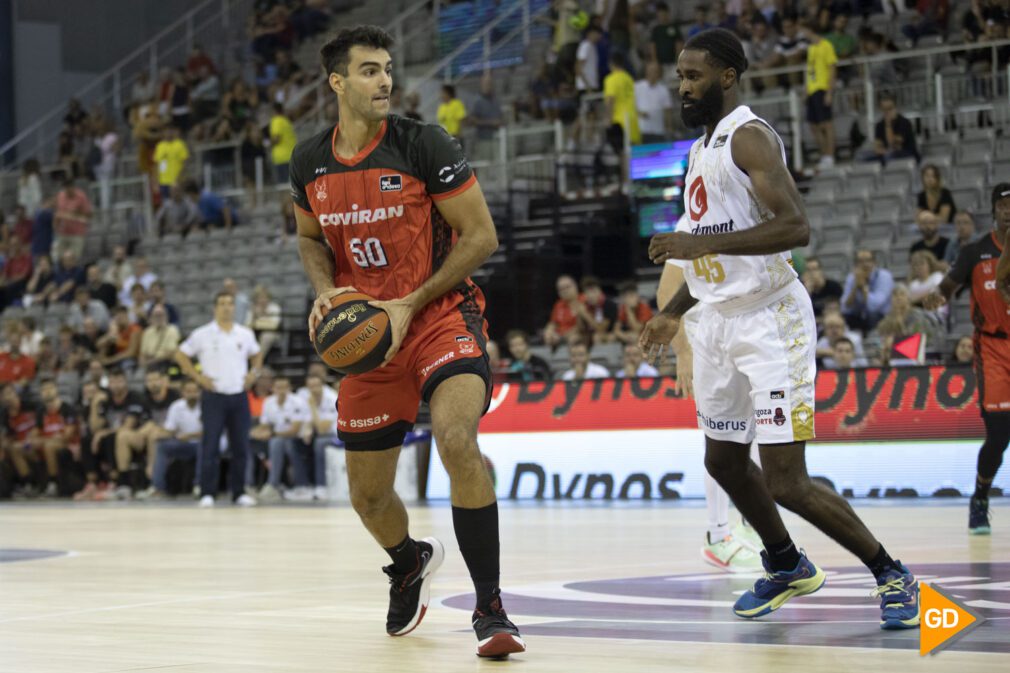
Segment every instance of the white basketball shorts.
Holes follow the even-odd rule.
[[[693,378],[699,427],[709,437],[718,440],[749,444],[756,438],[759,444],[789,443],[814,439],[815,378],[816,374],[816,325],[811,301],[802,284],[796,281],[755,304],[731,310],[701,303],[685,315],[684,324],[694,357]]]

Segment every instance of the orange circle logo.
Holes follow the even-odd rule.
[[[707,200],[707,191],[702,176],[698,176],[691,184],[688,191],[688,209],[692,220],[696,221],[700,221],[707,211],[708,207]]]

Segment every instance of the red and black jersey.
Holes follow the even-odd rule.
[[[77,429],[77,414],[71,405],[62,402],[56,410],[49,409],[48,405],[43,405],[37,412],[37,425],[43,437],[53,437],[62,435],[68,427]]]
[[[402,298],[419,287],[438,270],[455,242],[455,234],[435,207],[436,201],[462,193],[477,182],[458,141],[447,134],[441,127],[391,115],[382,124],[375,138],[358,154],[349,160],[336,155],[335,148],[339,125],[296,145],[289,167],[294,204],[318,220],[336,261],[336,287],[350,286],[379,300]],[[468,277],[459,287],[430,303],[417,317],[434,318],[466,302],[463,311],[483,313],[484,300],[481,292]]]
[[[22,442],[27,440],[32,430],[36,429],[36,413],[35,409],[25,405],[21,405],[20,409],[16,413],[6,408],[3,413],[3,429],[8,437],[15,441]]]
[[[984,335],[1010,339],[1010,307],[997,290],[995,277],[996,267],[1002,251],[1002,246],[997,239],[995,233],[992,232],[978,240],[962,247],[948,276],[958,284],[969,286],[972,300],[972,319],[977,331]]]

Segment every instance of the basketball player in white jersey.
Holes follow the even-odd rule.
[[[752,572],[760,569],[760,541],[751,527],[743,523],[732,529],[729,522],[729,497],[712,476],[705,473],[705,496],[708,524],[704,542],[700,550],[703,562],[727,572],[735,573]],[[700,307],[696,305],[683,316],[683,329],[679,330],[672,344],[676,357],[676,390],[686,397],[693,397],[693,356],[691,343],[697,322],[696,318]],[[656,300],[659,306],[665,306],[684,283],[684,272],[681,260],[668,260],[664,266],[656,294]],[[756,445],[752,445],[751,457],[759,461]],[[687,219],[686,213],[680,220]]]
[[[683,315],[699,302],[697,328],[691,339],[694,349],[694,389],[700,426],[706,436],[706,467],[762,538],[765,575],[734,604],[735,615],[752,619],[771,613],[791,598],[819,590],[826,575],[794,545],[776,508],[776,503],[803,517],[860,559],[875,576],[882,612],[882,629],[916,628],[919,623],[918,582],[909,570],[889,556],[842,496],[808,478],[805,461],[805,442],[814,438],[815,324],[811,301],[793,269],[790,249],[809,243],[809,226],[800,195],[786,167],[782,142],[771,127],[738,102],[739,78],[748,66],[739,38],[727,30],[711,28],[689,39],[677,61],[683,120],[688,127],[704,127],[705,133],[692,148],[686,180],[686,225],[676,232],[654,236],[649,251],[654,264],[673,259],[687,260],[684,285],[643,330],[641,345],[649,356],[658,356],[676,335]],[[760,446],[762,469],[749,460],[749,444],[756,438]]]

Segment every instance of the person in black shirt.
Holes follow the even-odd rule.
[[[522,330],[510,330],[506,336],[506,342],[513,360],[509,367],[507,376],[509,381],[521,382],[540,381],[549,381],[553,378],[550,367],[546,361],[532,353],[529,348],[527,336]]]
[[[137,419],[132,427],[120,429],[115,436],[117,468],[122,472],[128,469],[135,451],[145,453],[145,473],[148,478],[152,477],[157,441],[169,435],[163,430],[169,406],[178,398],[178,393],[169,387],[169,378],[161,368],[152,368],[145,373],[145,390],[141,401],[142,409],[138,408],[136,413]]]
[[[32,496],[36,494],[32,479],[34,471],[29,465],[29,461],[34,463],[37,459],[35,452],[31,451],[30,438],[35,429],[36,419],[36,411],[34,407],[22,400],[14,384],[6,383],[0,390],[0,460],[6,457],[12,465],[21,484],[21,494]]]
[[[98,469],[104,471],[111,481],[118,482],[114,491],[108,483],[105,488],[84,489],[75,499],[93,499],[100,500],[128,498],[132,491],[126,482],[129,461],[122,462],[116,452],[116,439],[119,432],[134,430],[139,427],[147,412],[142,398],[129,390],[126,375],[122,370],[115,369],[108,372],[108,391],[100,390],[92,397],[89,413],[89,424],[92,435],[91,447],[82,447],[90,451]],[[94,484],[89,474],[89,487]]]
[[[909,157],[913,158],[918,162],[920,158],[914,128],[910,120],[903,116],[897,109],[896,100],[892,94],[884,93],[881,97],[879,105],[882,116],[881,120],[876,123],[874,135],[874,157],[884,163],[890,160]]]
[[[937,260],[945,259],[949,238],[939,235],[939,220],[936,214],[929,210],[920,210],[916,217],[916,223],[922,235],[922,239],[913,244],[910,249],[910,254],[920,250],[926,250],[932,253]]]
[[[825,305],[830,301],[840,302],[843,293],[843,289],[840,283],[834,280],[826,278],[819,259],[813,257],[806,260],[806,266],[802,275],[802,280],[810,296],[816,317],[820,318],[824,311]]]
[[[38,407],[36,426],[31,439],[33,446],[45,460],[48,482],[45,493],[48,498],[58,496],[58,453],[79,445],[78,421],[77,412],[72,406],[61,399],[57,385],[53,379],[44,379],[40,385],[40,399],[42,404]]]
[[[86,267],[85,276],[85,286],[92,298],[101,301],[110,311],[117,303],[117,290],[112,284],[104,281],[100,267],[96,264],[91,264]]]
[[[939,168],[933,164],[928,164],[922,167],[921,175],[923,187],[923,191],[918,194],[917,202],[919,210],[927,210],[939,216],[939,222],[944,223],[952,222],[956,208],[952,193],[943,186],[942,179]],[[943,259],[942,255],[937,259]]]

